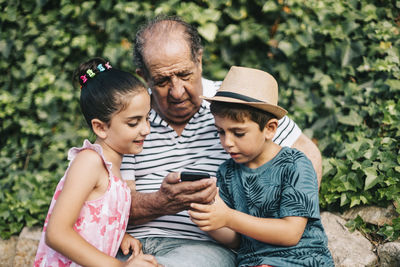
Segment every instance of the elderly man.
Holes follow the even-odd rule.
[[[124,180],[135,180],[135,188],[132,192],[131,220],[127,232],[140,239],[143,245],[144,253],[155,255],[159,263],[168,266],[235,266],[235,254],[230,250],[216,243],[204,232],[199,229],[190,221],[187,211],[191,202],[208,203],[212,202],[216,194],[215,178],[181,183],[179,173],[184,170],[209,172],[213,177],[219,165],[229,157],[221,147],[208,104],[200,99],[200,95],[213,96],[220,83],[202,78],[202,47],[197,30],[178,18],[158,18],[144,25],[136,35],[134,57],[138,73],[148,84],[151,90],[152,102],[152,110],[149,118],[151,127],[151,131],[145,142],[143,152],[138,155],[125,155],[121,169]],[[319,177],[321,176],[321,157],[318,149],[287,116],[280,120],[274,142],[284,146],[295,147],[302,151],[310,158]]]

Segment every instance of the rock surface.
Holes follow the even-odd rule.
[[[371,266],[377,266],[378,258],[374,252],[374,248],[372,245],[363,235],[356,231],[350,232],[345,225],[346,221],[337,215],[326,212],[321,212],[321,220],[328,238],[328,246],[330,250],[336,266],[346,267]]]
[[[394,205],[390,205],[388,208],[384,208],[375,206],[363,206],[352,208],[346,211],[341,215],[345,220],[354,219],[359,215],[365,222],[376,225],[381,226],[385,224],[392,225],[392,220],[398,216],[395,209]]]
[[[41,227],[29,228],[25,227],[20,234],[16,247],[15,255],[12,267],[13,266],[18,267],[29,266],[33,266],[34,261],[38,245],[40,240],[42,228]]]
[[[378,255],[380,259],[380,266],[383,267],[399,267],[400,265],[400,241],[395,241],[397,242],[389,242],[385,244],[384,244],[378,248]]]
[[[376,248],[358,231],[350,232],[345,225],[347,220],[343,217],[349,218],[349,214],[344,215],[327,212],[322,212],[321,217],[323,226],[328,237],[328,245],[334,260],[336,267],[370,267],[374,266],[391,267],[400,267],[400,241],[386,243]],[[42,227],[27,228],[25,227],[18,237],[14,236],[7,240],[0,239],[0,267],[18,267],[33,266],[34,259],[41,235]],[[377,217],[371,212],[363,209],[362,212],[371,214],[378,221],[382,221]],[[356,217],[358,213],[352,211],[351,217]],[[391,211],[380,210],[381,215]]]

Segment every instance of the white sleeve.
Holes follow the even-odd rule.
[[[215,95],[217,90],[220,86],[222,82],[220,81],[214,81],[203,78],[202,78],[203,96],[209,97],[213,97]]]
[[[284,116],[283,118],[279,120],[277,131],[273,139],[274,142],[282,146],[287,147],[291,147],[300,136],[302,132],[301,130],[294,121],[289,118],[288,116]]]
[[[135,164],[135,159],[134,155],[124,155],[124,157],[123,157],[120,170],[122,178],[127,181],[130,180],[136,181],[135,180],[135,172],[134,168]]]

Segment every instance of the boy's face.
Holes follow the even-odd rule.
[[[252,121],[248,118],[245,118],[244,122],[238,122],[226,117],[215,116],[215,125],[219,134],[221,143],[226,152],[229,153],[232,158],[235,162],[243,164],[248,167],[253,168],[257,168],[270,160],[270,153],[268,153],[268,148],[272,143],[272,139],[275,133],[278,121],[275,119],[271,119],[263,130],[260,130],[259,126],[256,122]],[[271,123],[275,125],[275,127],[270,127]]]

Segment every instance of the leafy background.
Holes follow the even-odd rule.
[[[400,118],[400,78],[399,63],[400,1],[376,0],[308,0],[279,0],[263,1],[259,0],[133,1],[94,1],[0,0],[0,149],[0,237],[6,238],[21,231],[24,226],[42,225],[55,187],[67,167],[66,154],[70,147],[80,145],[84,139],[93,137],[85,125],[79,109],[79,88],[73,88],[71,81],[73,70],[82,62],[93,56],[107,57],[115,67],[134,72],[135,67],[132,61],[132,40],[139,24],[159,13],[181,16],[187,21],[197,26],[204,42],[204,76],[213,79],[222,79],[232,64],[262,69],[274,74],[280,85],[280,102],[309,137],[317,143],[323,155],[324,174],[320,191],[320,204],[323,209],[341,211],[360,205],[377,205],[385,207],[392,202],[400,213],[400,158],[399,154]],[[400,219],[395,219],[392,224],[373,230],[385,240],[397,239],[400,234]]]

